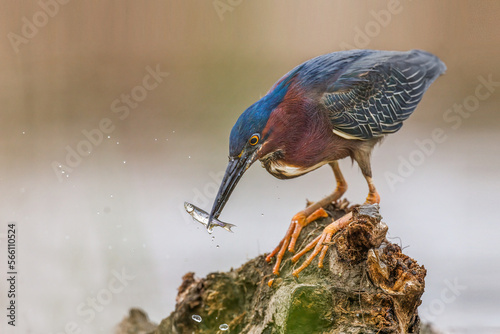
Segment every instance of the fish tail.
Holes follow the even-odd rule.
[[[226,224],[222,227],[229,232],[233,233],[233,230],[232,232],[231,228],[236,226],[236,225],[228,223],[223,223]]]
[[[229,223],[223,222],[215,218],[214,217],[213,222],[214,222],[219,226],[221,227],[227,231],[233,233],[233,230],[232,232],[231,228],[236,226],[236,225]]]

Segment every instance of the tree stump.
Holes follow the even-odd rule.
[[[322,268],[318,268],[317,258],[296,278],[291,273],[304,259],[292,264],[290,252],[284,257],[279,278],[272,275],[272,264],[266,263],[264,254],[249,261],[237,269],[222,273],[211,273],[205,278],[195,278],[194,273],[186,273],[178,290],[175,310],[152,332],[157,334],[186,333],[269,333],[309,334],[320,333],[420,333],[420,324],[417,309],[421,302],[420,298],[424,291],[426,270],[415,261],[401,252],[401,247],[386,240],[387,225],[381,221],[377,205],[348,206],[348,201],[330,205],[327,211],[331,217],[315,221],[304,228],[295,248],[300,249],[320,234],[325,226],[349,212],[353,211],[353,221],[344,229],[338,232],[332,240]],[[267,282],[274,278],[270,287]]]

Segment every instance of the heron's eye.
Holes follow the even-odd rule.
[[[253,135],[249,140],[250,145],[254,146],[255,145],[259,142],[259,136],[257,135]]]

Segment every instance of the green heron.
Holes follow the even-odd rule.
[[[260,160],[263,167],[271,174],[280,179],[289,179],[305,174],[327,164],[331,166],[336,179],[336,189],[332,194],[308,206],[294,216],[287,233],[276,249],[267,258],[268,262],[276,255],[276,262],[273,272],[278,275],[281,261],[287,249],[294,253],[295,244],[302,228],[312,221],[327,214],[322,208],[340,198],[347,189],[347,184],[339,168],[338,160],[349,156],[358,164],[367,182],[369,191],[365,203],[379,203],[380,199],[372,179],[370,156],[374,146],[386,135],[398,131],[404,122],[412,113],[431,83],[447,68],[437,57],[425,51],[415,50],[405,52],[365,50],[352,50],[327,54],[309,60],[293,69],[279,80],[266,95],[243,112],[232,129],[230,136],[229,162],[208,220],[207,228],[211,228],[214,218],[218,218],[228,199],[243,174],[256,160]],[[350,216],[346,216],[329,225],[313,245],[309,245],[292,259],[296,259],[314,247],[315,251],[300,270],[307,266],[321,250],[320,267],[328,245],[324,245],[336,230],[348,223]]]

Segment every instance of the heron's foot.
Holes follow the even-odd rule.
[[[377,191],[376,190],[372,191],[374,192],[370,191],[366,199],[365,204],[379,204],[380,202],[380,197]]]
[[[292,262],[296,262],[304,255],[311,250],[314,249],[313,251],[300,267],[294,270],[292,274],[297,277],[301,271],[308,267],[315,257],[319,254],[318,268],[322,268],[324,259],[333,235],[340,230],[344,228],[351,222],[352,216],[352,212],[351,212],[333,222],[324,229],[321,235],[320,235],[303,248],[301,251],[292,257]]]
[[[276,248],[266,257],[266,261],[270,262],[272,258],[276,256],[276,262],[273,269],[273,273],[278,276],[279,272],[279,269],[283,258],[287,249],[291,252],[294,252],[295,245],[298,238],[302,229],[310,223],[322,217],[327,217],[328,215],[324,209],[320,207],[311,214],[308,217],[305,212],[307,209],[296,214],[293,218],[288,230],[284,237]]]

